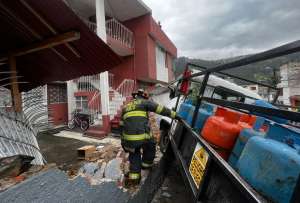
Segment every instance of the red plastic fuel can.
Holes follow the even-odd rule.
[[[242,116],[242,113],[230,110],[222,107],[218,107],[215,115],[208,118],[205,124],[201,133],[203,138],[220,154],[220,156],[227,160],[238,136],[241,129],[242,128],[239,122]],[[244,128],[244,123],[242,123],[242,124]]]

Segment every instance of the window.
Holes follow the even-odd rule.
[[[168,82],[168,68],[166,66],[166,53],[161,47],[157,46],[156,47],[156,75],[157,80],[163,81],[164,82]]]
[[[87,96],[76,96],[76,109],[83,111],[87,111],[88,109],[88,101]]]
[[[256,90],[256,87],[255,86],[251,86],[250,89],[251,90]]]
[[[47,86],[48,96],[48,100],[49,104],[62,103],[67,103],[67,89],[65,84],[63,85],[50,84]]]
[[[279,90],[280,92],[279,91],[279,96],[283,96],[283,88],[279,88],[281,89]]]

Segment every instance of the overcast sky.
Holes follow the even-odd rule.
[[[163,29],[168,35],[178,48],[178,55],[197,58],[212,59],[222,58],[258,52],[289,42],[300,39],[300,0],[143,0],[152,10],[153,15],[156,21],[160,21]]]

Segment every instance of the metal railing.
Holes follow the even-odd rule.
[[[108,36],[114,39],[119,41],[124,45],[129,48],[133,48],[134,43],[133,36],[133,32],[131,31],[122,24],[115,19],[111,19],[106,21],[106,32]]]
[[[89,28],[91,30],[96,33],[97,33],[97,24],[93,22],[83,19],[82,19],[86,24]]]
[[[131,31],[125,26],[119,22],[115,19],[111,19],[106,21],[106,35],[120,42],[125,46],[129,48],[133,48],[134,44],[133,32]],[[96,33],[97,33],[97,24],[88,20],[81,18],[86,24],[89,28],[91,30]]]
[[[95,92],[92,98],[88,103],[89,113],[90,111],[90,125],[94,124],[95,122],[95,121],[99,120],[99,119],[101,115],[102,110],[100,100],[100,91],[96,91],[98,92]]]
[[[91,116],[90,119],[90,124],[94,124],[95,121],[99,120],[99,116],[101,116],[101,107],[100,96],[101,92],[100,87],[100,74],[95,74],[97,75],[83,76],[73,81],[77,84],[77,87],[78,91],[90,92],[94,92],[92,99],[88,102],[88,110]],[[110,73],[109,74],[109,87],[113,88],[114,84],[114,74]]]
[[[79,78],[73,80],[77,84],[78,90],[79,91],[89,91],[87,92],[96,91],[100,91],[100,74],[95,74],[97,75],[83,76]],[[110,73],[109,74],[109,87],[113,87],[114,81],[114,75]]]
[[[122,83],[120,84],[116,90],[118,92],[124,97],[132,96],[131,95],[135,87],[135,81],[130,79],[124,79]]]

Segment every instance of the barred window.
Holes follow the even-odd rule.
[[[67,92],[66,85],[64,84],[51,84],[47,86],[48,92],[48,102],[49,104],[62,103],[66,103],[67,101]]]

